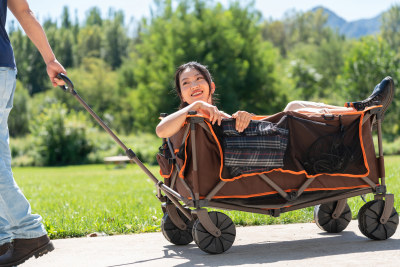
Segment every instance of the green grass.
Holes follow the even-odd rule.
[[[25,195],[31,203],[33,212],[41,214],[47,229],[51,238],[79,237],[94,232],[103,232],[107,234],[120,234],[159,231],[162,217],[162,213],[153,182],[135,165],[129,165],[123,169],[115,169],[101,165],[76,166],[52,168],[22,167],[13,169],[15,178]],[[264,215],[232,211],[224,211],[238,225],[253,225],[291,223],[309,222],[313,221],[313,207],[282,214],[277,218]],[[400,171],[400,156],[391,156],[385,158],[388,191],[395,194],[395,207],[400,212],[400,180],[398,175]],[[349,200],[349,204],[352,210],[355,219],[359,209],[364,203],[359,196]],[[158,174],[158,166],[149,166],[151,173]],[[366,199],[371,200],[373,196],[369,194]]]
[[[53,238],[78,237],[94,232],[103,232],[109,234],[117,234],[155,231],[159,229],[160,221],[162,214],[158,200],[155,196],[155,187],[149,179],[137,166],[129,165],[124,169],[115,169],[101,165],[86,165],[82,166],[51,168],[28,167],[14,168],[14,177],[31,204],[33,212],[41,214],[49,234]],[[158,167],[149,167],[153,173],[158,173]]]

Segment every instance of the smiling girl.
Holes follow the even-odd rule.
[[[236,130],[241,133],[250,124],[251,117],[255,115],[245,111],[238,111],[232,115],[232,116],[218,109],[214,104],[213,95],[215,91],[215,85],[207,68],[199,63],[195,62],[190,62],[180,66],[175,73],[175,88],[181,101],[180,110],[162,119],[156,129],[157,135],[161,138],[169,138],[180,130],[185,121],[189,111],[196,111],[198,114],[208,116],[211,123],[220,125],[223,118],[236,118]]]

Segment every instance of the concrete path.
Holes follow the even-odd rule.
[[[53,252],[37,259],[32,258],[22,265],[37,267],[42,266],[67,267],[94,266],[98,267],[137,266],[264,266],[374,266],[380,265],[389,266],[400,266],[400,228],[393,237],[385,241],[372,241],[363,236],[359,230],[357,221],[352,221],[346,230],[340,234],[328,234],[322,231],[314,224],[299,224],[244,227],[237,227],[236,239],[231,249],[223,254],[215,255],[209,255],[200,250],[194,243],[184,246],[175,246],[166,241],[161,233],[154,233],[102,237],[63,239],[53,241],[56,248]]]

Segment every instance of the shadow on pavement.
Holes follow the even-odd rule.
[[[345,231],[340,234],[335,235],[324,233],[320,235],[325,237],[301,240],[274,242],[266,242],[242,245],[233,245],[232,248],[223,254],[213,255],[208,254],[202,251],[193,243],[186,246],[180,246],[170,245],[164,246],[164,258],[172,258],[187,259],[186,263],[175,266],[194,266],[198,265],[213,266],[226,266],[246,264],[258,264],[277,263],[281,261],[286,261],[306,259],[337,255],[344,255],[354,253],[376,252],[379,251],[400,250],[400,239],[390,239],[383,241],[375,241],[362,237],[356,235],[352,232]],[[151,264],[152,261],[161,259],[159,258],[112,266],[122,266],[132,264]],[[264,233],[267,240],[268,234]]]

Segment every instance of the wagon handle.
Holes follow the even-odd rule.
[[[71,80],[63,73],[59,73],[57,76],[58,79],[62,79],[65,83],[65,85],[58,86],[62,89],[62,90],[66,92],[70,92],[71,94],[75,94],[76,92],[74,90],[74,86]]]
[[[191,215],[185,209],[174,197],[184,202],[186,199],[176,192],[164,184],[155,177],[138,158],[135,153],[122,142],[114,133],[101,119],[90,107],[79,95],[74,89],[72,82],[65,74],[61,73],[57,75],[57,78],[64,80],[67,86],[59,86],[66,92],[70,92],[103,128],[119,145],[125,152],[129,159],[136,163],[147,175],[155,184],[159,188],[161,189],[182,212],[188,219],[192,219]]]
[[[114,133],[101,119],[91,108],[79,95],[74,89],[74,86],[72,82],[65,74],[61,73],[57,75],[57,78],[61,79],[66,83],[66,87],[65,85],[59,87],[62,89],[66,92],[70,92],[82,105],[92,116],[104,129],[120,146],[126,153],[128,157],[133,161],[136,157],[135,153],[124,144]]]

